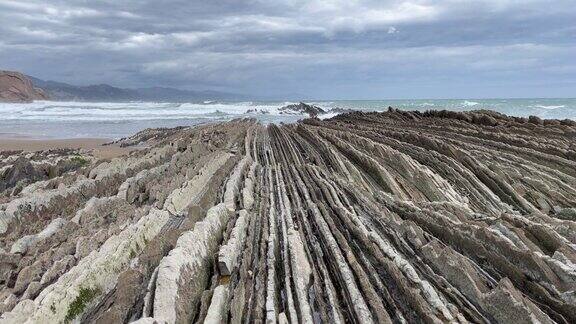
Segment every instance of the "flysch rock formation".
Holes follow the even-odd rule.
[[[327,118],[338,114],[354,112],[354,109],[346,108],[335,107],[328,109],[324,109],[318,106],[304,103],[305,102],[301,102],[297,104],[291,104],[278,108],[280,114],[295,115],[307,115],[308,117],[315,118],[321,117],[322,118]],[[265,114],[270,112],[264,110],[250,109],[246,111],[246,114]]]
[[[24,190],[29,191],[39,186],[47,185],[47,180],[63,176],[67,177],[72,171],[75,171],[89,164],[90,160],[94,159],[89,152],[80,149],[54,149],[52,150],[32,152],[16,151],[6,151],[0,152],[0,202],[5,202],[9,197],[17,194]],[[61,181],[56,184],[62,184]]]
[[[147,130],[119,142],[144,148],[110,161],[93,160],[47,179],[25,172],[19,190],[4,189],[0,209],[0,323],[375,323],[576,323],[576,122],[515,118],[484,111],[461,113],[443,111],[407,112],[392,110],[381,113],[347,113],[328,120],[307,119],[296,124],[264,126],[249,119],[177,129]],[[22,162],[8,153],[2,156],[2,168],[7,170]],[[4,177],[1,188],[14,188],[13,182]]]
[[[35,88],[31,80],[21,73],[12,71],[0,71],[0,102],[30,102],[34,100],[46,100],[49,98],[42,89]]]

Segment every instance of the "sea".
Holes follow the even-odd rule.
[[[0,136],[18,138],[101,138],[116,139],[129,136],[145,128],[185,126],[250,117],[258,119],[263,123],[292,123],[308,116],[293,114],[282,114],[279,108],[297,102],[275,101],[209,101],[182,103],[130,102],[120,103],[90,102],[68,102],[36,101],[32,103],[20,104],[0,103]],[[576,98],[568,99],[430,99],[408,100],[346,100],[324,101],[306,101],[306,103],[317,105],[328,111],[335,108],[345,108],[366,111],[384,111],[391,107],[403,110],[442,110],[465,111],[487,109],[514,116],[525,117],[532,115],[547,119],[576,119]],[[331,118],[336,113],[329,113],[321,118]]]

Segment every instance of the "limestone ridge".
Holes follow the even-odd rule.
[[[250,119],[188,128],[147,130],[121,141],[124,145],[146,147],[110,161],[93,160],[45,180],[32,174],[20,191],[4,184],[0,209],[0,323],[90,322],[101,323],[222,323],[302,322],[343,323],[429,323],[452,322],[497,323],[576,323],[576,122],[517,118],[484,111],[461,113],[443,111],[403,112],[392,109],[383,113],[347,113],[328,120],[308,119],[297,124],[263,126]],[[9,169],[19,159],[1,155],[3,168]]]
[[[27,77],[19,72],[7,71],[0,71],[0,102],[30,102],[34,100],[47,100],[48,96],[39,88],[35,88],[31,80]]]

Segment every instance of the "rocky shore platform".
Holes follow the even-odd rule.
[[[514,118],[486,111],[460,113],[444,111],[404,112],[392,109],[382,113],[348,113],[326,120],[308,119],[296,124],[263,126],[251,119],[187,128],[146,130],[115,144],[142,148],[112,160],[74,158],[77,152],[35,153],[23,160],[21,154],[0,153],[0,323],[225,323],[468,323],[576,323],[576,122],[569,121]]]

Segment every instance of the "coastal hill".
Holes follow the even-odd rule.
[[[60,82],[42,80],[31,76],[30,78],[35,86],[41,88],[50,96],[51,100],[62,101],[85,101],[108,102],[139,101],[172,102],[186,102],[204,100],[245,100],[246,96],[239,94],[215,91],[200,91],[184,90],[166,87],[130,88],[120,88],[105,84],[82,86],[78,86]]]
[[[30,102],[36,100],[75,101],[112,102],[139,101],[168,102],[189,102],[209,100],[247,100],[247,96],[240,94],[208,90],[200,91],[184,90],[166,87],[130,88],[120,88],[105,84],[78,86],[60,82],[43,80],[13,71],[0,71],[0,102]]]
[[[8,153],[0,156],[0,168],[6,176],[0,200],[0,322],[13,323],[356,323],[576,323],[576,121],[511,117],[492,112],[407,111],[391,110],[380,113],[348,112],[327,120],[307,119],[298,123],[266,126],[249,119],[191,127],[148,129],[115,144],[136,149],[128,155],[112,160],[100,160],[85,152]],[[46,169],[61,163],[51,173],[31,171],[38,168]],[[36,161],[29,166],[18,157]]]
[[[40,89],[35,87],[32,81],[27,77],[21,73],[12,71],[0,71],[0,102],[30,102],[34,100],[45,100],[49,97]]]

